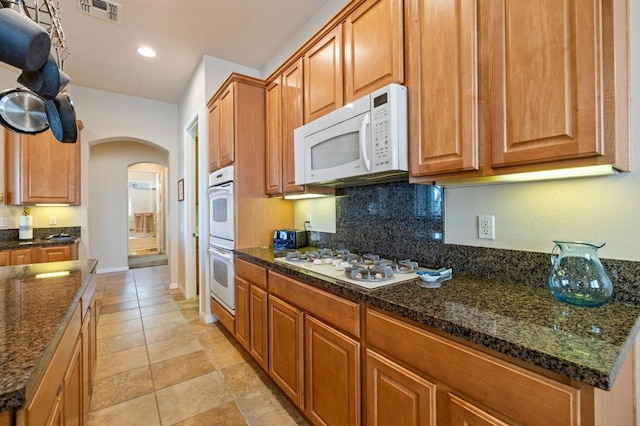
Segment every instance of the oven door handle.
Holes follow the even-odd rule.
[[[210,246],[208,250],[209,254],[214,254],[224,258],[225,259],[229,259],[230,261],[233,257],[233,253],[231,251],[220,249],[219,248]]]
[[[223,185],[210,187],[208,191],[209,198],[214,198],[212,197],[218,194],[226,194],[224,193],[232,194],[233,192],[232,183],[228,183]]]

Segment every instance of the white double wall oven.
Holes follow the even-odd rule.
[[[234,166],[228,166],[210,174],[208,194],[209,204],[209,245],[208,249],[209,257],[210,295],[231,313],[235,315],[235,305],[234,264],[233,251],[235,247],[235,219],[234,182]]]

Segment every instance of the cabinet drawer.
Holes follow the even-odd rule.
[[[240,277],[249,282],[263,289],[267,289],[267,273],[266,268],[264,268],[244,260],[236,258],[234,266],[235,266],[235,274]]]
[[[360,312],[358,304],[344,299],[274,272],[269,270],[269,287],[270,293],[278,296],[321,319],[356,337],[360,337]]]
[[[368,308],[366,314],[366,339],[368,344],[396,358],[429,376],[454,388],[513,419],[527,419],[528,424],[537,425],[559,424],[568,425],[576,425],[579,419],[578,407],[580,394],[579,390],[534,373],[427,331]]]

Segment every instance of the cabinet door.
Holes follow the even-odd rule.
[[[71,260],[71,246],[65,246],[41,247],[37,247],[37,256],[36,258],[38,263],[51,262],[64,261]]]
[[[366,375],[366,424],[380,426],[387,425],[391,426],[395,425],[418,426],[436,425],[436,385],[367,348],[365,361]]]
[[[338,26],[308,50],[304,57],[304,112],[305,124],[343,105],[342,51],[342,27]]]
[[[391,83],[404,83],[404,73],[403,0],[368,0],[348,16],[344,24],[345,42],[344,46],[345,64],[345,103],[351,102],[379,88]]]
[[[309,316],[305,317],[305,413],[312,423],[316,424],[339,425],[360,425],[360,343],[317,320]]]
[[[219,101],[216,100],[213,104],[210,104],[208,121],[209,127],[209,172],[213,172],[221,168],[219,159],[220,151],[220,114]]]
[[[65,426],[79,425],[83,423],[83,400],[82,393],[83,389],[82,354],[82,339],[79,335],[72,351],[72,357],[63,381],[63,416]]]
[[[235,281],[236,294],[235,305],[235,336],[239,343],[247,350],[249,350],[249,314],[250,292],[250,284],[245,280],[236,276]]]
[[[506,423],[476,406],[451,393],[447,396],[449,397],[448,403],[450,415],[450,421],[446,423],[454,426],[509,426],[509,423]]]
[[[288,193],[299,192],[304,190],[304,186],[295,185],[294,133],[293,135],[294,130],[304,124],[303,89],[303,61],[300,59],[287,68],[282,75],[282,172],[283,192]]]
[[[276,195],[282,193],[282,176],[283,162],[282,147],[283,143],[282,120],[282,76],[278,76],[272,83],[267,86],[265,99],[266,121],[266,185],[265,192],[269,195]]]
[[[283,391],[301,410],[304,406],[303,391],[303,350],[303,313],[299,310],[276,297],[270,295],[268,299],[269,317],[269,375]]]
[[[252,356],[263,369],[268,370],[268,329],[267,292],[254,285],[250,285],[250,302],[249,300],[250,325],[249,333],[250,339],[250,353]]]
[[[234,118],[234,96],[236,83],[234,82],[224,91],[220,97],[219,106],[220,104],[220,141],[219,148],[220,168],[231,164],[235,161],[234,160],[235,123]]]
[[[46,423],[46,426],[64,426],[63,409],[63,401],[62,403],[63,395],[62,393],[63,391],[61,386],[60,390],[56,396],[54,402],[50,415]]]
[[[79,137],[76,143],[59,143],[50,130],[36,135],[17,135],[7,131],[4,135],[8,145],[6,149],[6,162],[7,170],[12,176],[8,177],[6,184],[7,188],[7,203],[13,204],[34,203],[57,203],[80,204],[80,152],[81,142]]]
[[[33,258],[34,260],[33,251],[30,247],[25,249],[19,249],[11,250],[11,265],[18,265],[29,264],[34,263]]]
[[[490,1],[491,12],[491,99],[492,161],[494,167],[519,164],[538,163],[553,160],[604,155],[602,110],[603,106],[602,80],[602,39],[601,1],[595,0],[560,2],[549,0],[532,2],[505,0]]]
[[[412,176],[426,176],[435,174],[479,169],[479,146],[478,117],[479,113],[478,86],[478,29],[477,20],[478,0],[448,0],[433,2],[418,0],[408,0],[408,75],[410,123],[410,171]]]
[[[10,250],[3,250],[5,251],[0,251],[0,266],[6,266],[10,265],[11,256],[10,253],[11,253]]]

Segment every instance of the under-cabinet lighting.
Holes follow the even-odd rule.
[[[590,166],[560,169],[541,171],[518,173],[493,176],[479,177],[460,179],[436,181],[436,185],[446,187],[461,187],[483,185],[536,181],[599,176],[616,174],[619,172],[610,165],[597,165],[595,166]]]
[[[330,197],[335,196],[335,189],[332,187],[306,187],[304,192],[293,193],[284,195],[284,199],[291,200],[297,200],[319,198]]]
[[[68,276],[70,275],[70,271],[59,271],[57,272],[53,272],[36,274],[35,277],[37,279],[52,278]]]
[[[42,207],[67,207],[71,205],[64,203],[56,203],[40,204],[36,203],[35,206]]]

